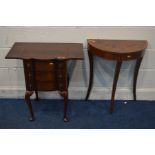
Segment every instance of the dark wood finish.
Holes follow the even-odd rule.
[[[133,85],[133,97],[136,102],[137,97],[136,96],[136,91],[137,79],[139,70],[143,57],[139,58],[138,58],[136,62],[134,74]]]
[[[68,92],[66,91],[61,91],[59,92],[62,97],[64,97],[64,122],[68,122],[69,120],[67,114],[67,107],[68,103],[67,105],[68,99]]]
[[[121,67],[122,63],[122,61],[117,61],[115,69],[114,79],[113,83],[112,92],[111,101],[110,110],[109,108],[110,113],[112,113],[114,109],[114,101],[116,89],[118,79]]]
[[[9,52],[6,57],[8,59],[22,59],[23,61],[26,88],[25,99],[28,106],[28,108],[30,112],[30,120],[34,120],[34,114],[30,98],[34,91],[37,99],[35,100],[39,100],[38,93],[38,91],[59,91],[60,95],[64,98],[64,121],[66,122],[69,120],[67,114],[68,92],[69,77],[67,71],[67,60],[82,60],[83,58],[83,48],[82,44],[78,43],[15,43]]]
[[[29,120],[32,121],[34,120],[34,114],[32,106],[30,99],[31,95],[32,97],[33,91],[26,91],[25,96],[25,100],[28,106],[30,112],[30,116]]]
[[[39,101],[38,91],[35,91],[36,99],[36,101]]]
[[[83,58],[83,45],[80,43],[30,43],[18,42],[20,43],[15,43],[9,52],[6,57],[8,59],[28,59],[26,60],[32,59],[36,59],[47,60],[63,58],[69,60],[82,60]]]
[[[109,60],[116,60],[117,62],[115,70],[115,72],[113,84],[112,94],[111,98],[111,102],[109,110],[112,113],[114,109],[114,101],[116,88],[120,70],[122,62],[123,61],[133,60],[135,59],[137,60],[134,73],[133,86],[133,96],[135,101],[136,99],[136,86],[138,74],[140,66],[145,50],[146,49],[148,44],[146,40],[114,40],[94,39],[88,39],[88,52],[90,64],[90,75],[89,84],[86,97],[86,101],[89,97],[89,95],[91,91],[93,80],[93,55],[95,55],[103,58]]]
[[[87,93],[85,101],[86,100],[87,101],[89,97],[92,87],[94,76],[94,71],[93,67],[94,69],[93,65],[94,61],[93,63],[93,57],[91,53],[92,52],[88,52],[89,62],[90,69],[89,80],[89,84]]]
[[[24,60],[24,68],[26,88],[29,92],[30,91],[34,90],[36,93],[36,98],[38,101],[38,91],[53,91],[58,90],[60,91],[60,95],[64,98],[64,121],[66,122],[68,121],[67,112],[68,91],[67,72],[67,64],[65,59],[60,60],[60,59],[48,61],[42,60],[38,60],[32,59],[34,60]],[[26,100],[29,106],[29,109],[31,116],[32,119],[34,116],[30,99],[30,95],[29,98],[27,96],[27,100]],[[33,113],[33,117],[32,115]]]
[[[66,60],[64,59],[60,60],[54,60],[48,61],[42,60],[38,60],[32,59],[34,60],[24,60],[24,68],[25,76],[26,82],[25,80],[27,90],[42,91],[51,91],[60,90],[61,88],[65,88],[64,83],[64,82],[67,78],[66,75],[67,71]],[[39,69],[38,67],[38,63],[40,67]],[[43,69],[44,66],[44,71]]]

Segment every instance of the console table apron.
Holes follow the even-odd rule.
[[[28,120],[34,120],[34,114],[30,98],[32,95],[34,91],[36,95],[36,100],[38,100],[38,91],[54,91],[58,90],[60,95],[64,98],[64,122],[68,121],[67,112],[68,91],[69,77],[68,79],[67,68],[67,61],[70,60],[82,60],[83,58],[83,45],[79,43],[15,43],[9,52],[6,57],[6,59],[22,59],[24,68],[25,78],[26,88],[25,99],[29,109],[30,113],[30,119]]]
[[[136,63],[134,72],[133,85],[133,96],[135,101],[136,99],[136,88],[137,78],[141,62],[142,62],[143,57],[146,47],[147,49],[147,44],[148,44],[146,40],[114,40],[94,39],[89,39],[87,40],[88,44],[88,54],[89,58],[90,74],[89,84],[86,97],[86,100],[88,100],[92,88],[93,78],[93,69],[94,71],[93,64],[93,55],[95,55],[108,60],[116,60],[116,64],[114,76],[112,91],[111,100],[109,111],[111,113],[112,113],[114,109],[114,105],[115,93],[118,79],[121,67],[123,61],[133,60],[136,59]]]

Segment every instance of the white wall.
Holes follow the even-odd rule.
[[[25,90],[25,86],[23,70],[22,61],[20,60],[4,60],[5,56],[15,41],[16,42],[79,42],[84,44],[84,52],[85,60],[76,62],[72,61],[68,63],[69,72],[71,77],[69,88],[69,95],[70,99],[83,99],[85,98],[88,82],[89,74],[87,50],[86,39],[91,38],[118,39],[143,39],[148,40],[149,45],[145,55],[141,66],[137,84],[137,99],[146,100],[155,100],[155,27],[0,27],[0,98],[23,98]],[[110,99],[113,77],[115,62],[111,61],[104,60],[100,58],[95,58],[95,72],[94,87],[91,94],[90,99]],[[123,65],[118,83],[118,87],[116,93],[116,99],[132,99],[132,79],[134,64],[134,60],[129,62],[124,62]],[[43,93],[45,92],[39,94],[43,98],[59,98],[56,92]]]

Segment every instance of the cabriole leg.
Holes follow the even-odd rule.
[[[30,112],[30,116],[29,120],[32,121],[34,120],[34,114],[32,106],[30,99],[31,95],[32,97],[33,91],[26,91],[25,96],[25,100],[28,106],[29,112]]]
[[[60,91],[60,95],[64,98],[64,122],[68,122],[69,120],[67,114],[68,98],[68,92],[66,91],[62,91],[61,93]]]

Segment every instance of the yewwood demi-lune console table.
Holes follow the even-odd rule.
[[[89,84],[86,97],[86,100],[88,100],[92,87],[93,79],[93,69],[94,71],[93,64],[93,55],[95,55],[108,60],[115,60],[116,62],[116,64],[114,78],[112,90],[111,101],[110,107],[109,109],[110,113],[112,113],[114,109],[114,101],[116,88],[119,75],[121,67],[123,61],[133,60],[136,59],[136,63],[135,67],[133,83],[133,96],[135,101],[136,99],[136,88],[137,78],[141,62],[142,62],[143,57],[146,47],[147,49],[147,44],[148,44],[146,40],[114,40],[94,39],[89,39],[87,40],[88,44],[88,53],[90,64],[90,75]]]
[[[22,59],[24,68],[25,78],[26,88],[25,99],[29,109],[30,113],[30,120],[34,120],[34,114],[30,99],[30,98],[34,91],[35,91],[37,101],[38,99],[38,91],[54,91],[58,90],[60,95],[64,98],[64,122],[68,121],[67,112],[68,90],[68,86],[69,80],[67,72],[67,61],[70,60],[82,60],[83,58],[83,45],[80,43],[15,43],[9,52],[6,57],[6,59]]]

